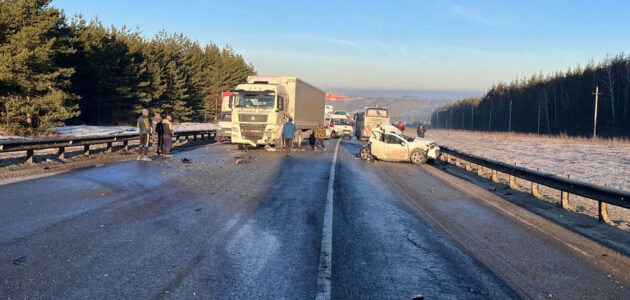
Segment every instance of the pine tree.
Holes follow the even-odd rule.
[[[74,102],[78,98],[66,91],[70,83],[69,78],[75,70],[70,67],[59,67],[58,60],[63,56],[74,52],[70,45],[71,35],[63,14],[58,10],[49,6],[51,0],[40,0],[36,1],[0,1],[0,8],[0,31],[0,104],[3,108],[2,115],[3,127],[14,133],[32,133],[38,131],[44,131],[52,127],[62,125],[64,121],[78,115],[78,106]]]

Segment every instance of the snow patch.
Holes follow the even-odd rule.
[[[76,137],[99,136],[115,135],[126,134],[138,134],[138,128],[130,126],[102,126],[80,125],[74,126],[68,126],[58,127],[52,131],[56,133],[63,137]]]
[[[73,126],[63,126],[52,129],[51,132],[56,133],[61,137],[78,137],[101,136],[128,134],[138,134],[138,128],[134,126],[103,126],[81,125],[77,125]],[[181,131],[210,130],[217,130],[217,124],[207,123],[200,123],[186,122],[179,124],[175,124],[174,128],[176,132]],[[0,141],[30,139],[26,137],[20,136],[6,135],[0,132]]]
[[[201,130],[214,130],[218,129],[216,124],[208,123],[199,123],[185,122],[178,124],[174,125],[175,132],[176,131],[182,131]]]

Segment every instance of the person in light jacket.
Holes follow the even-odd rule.
[[[148,109],[142,109],[142,114],[137,120],[137,126],[139,130],[139,137],[140,141],[138,149],[138,155],[137,160],[150,161],[152,160],[148,156],[149,140],[149,136],[151,132],[151,123],[149,117],[148,118],[149,113]]]
[[[172,145],[172,137],[174,134],[174,130],[172,122],[172,117],[168,114],[165,119],[162,120],[163,134],[163,156],[168,158],[172,157],[172,154],[170,153]]]
[[[314,147],[314,151],[318,151],[318,148],[322,147],[321,148],[322,151],[326,151],[326,148],[324,144],[324,140],[326,135],[326,127],[324,122],[320,122],[316,128],[315,126],[314,132],[315,142]]]
[[[292,119],[293,118],[289,117],[288,122],[284,124],[283,128],[282,129],[282,137],[284,141],[285,146],[285,150],[288,156],[290,154],[293,141],[293,140],[295,136],[296,126],[292,123]]]

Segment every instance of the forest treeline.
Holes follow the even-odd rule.
[[[574,70],[569,69],[566,73],[558,72],[546,75],[540,74],[506,83],[502,82],[492,86],[484,96],[467,98],[446,105],[436,110],[430,118],[434,127],[442,128],[484,131],[507,131],[546,134],[566,134],[574,136],[593,136],[596,87],[599,87],[597,122],[597,136],[612,137],[630,137],[630,57],[622,53],[613,56],[608,56],[598,64],[592,61],[583,68],[578,65]]]
[[[175,119],[181,121],[210,121],[216,118],[220,105],[220,92],[232,89],[249,75],[255,74],[255,69],[228,46],[221,48],[212,43],[203,46],[180,34],[168,34],[163,31],[150,39],[142,37],[140,33],[126,28],[105,27],[98,19],[87,21],[78,15],[69,21],[62,11],[52,6],[49,0],[0,0],[0,126],[6,131],[17,134],[30,134],[45,131],[52,127],[68,124],[108,125],[113,124],[134,124],[138,113],[142,108],[172,114]]]

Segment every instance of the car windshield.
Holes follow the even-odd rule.
[[[235,96],[234,102],[236,107],[245,108],[263,108],[268,109],[274,107],[275,97],[273,94],[239,94]]]
[[[349,121],[346,119],[332,119],[332,124],[335,125],[349,125]]]
[[[366,115],[369,117],[382,117],[384,118],[388,117],[388,111],[387,109],[379,108],[371,108],[367,110]]]

